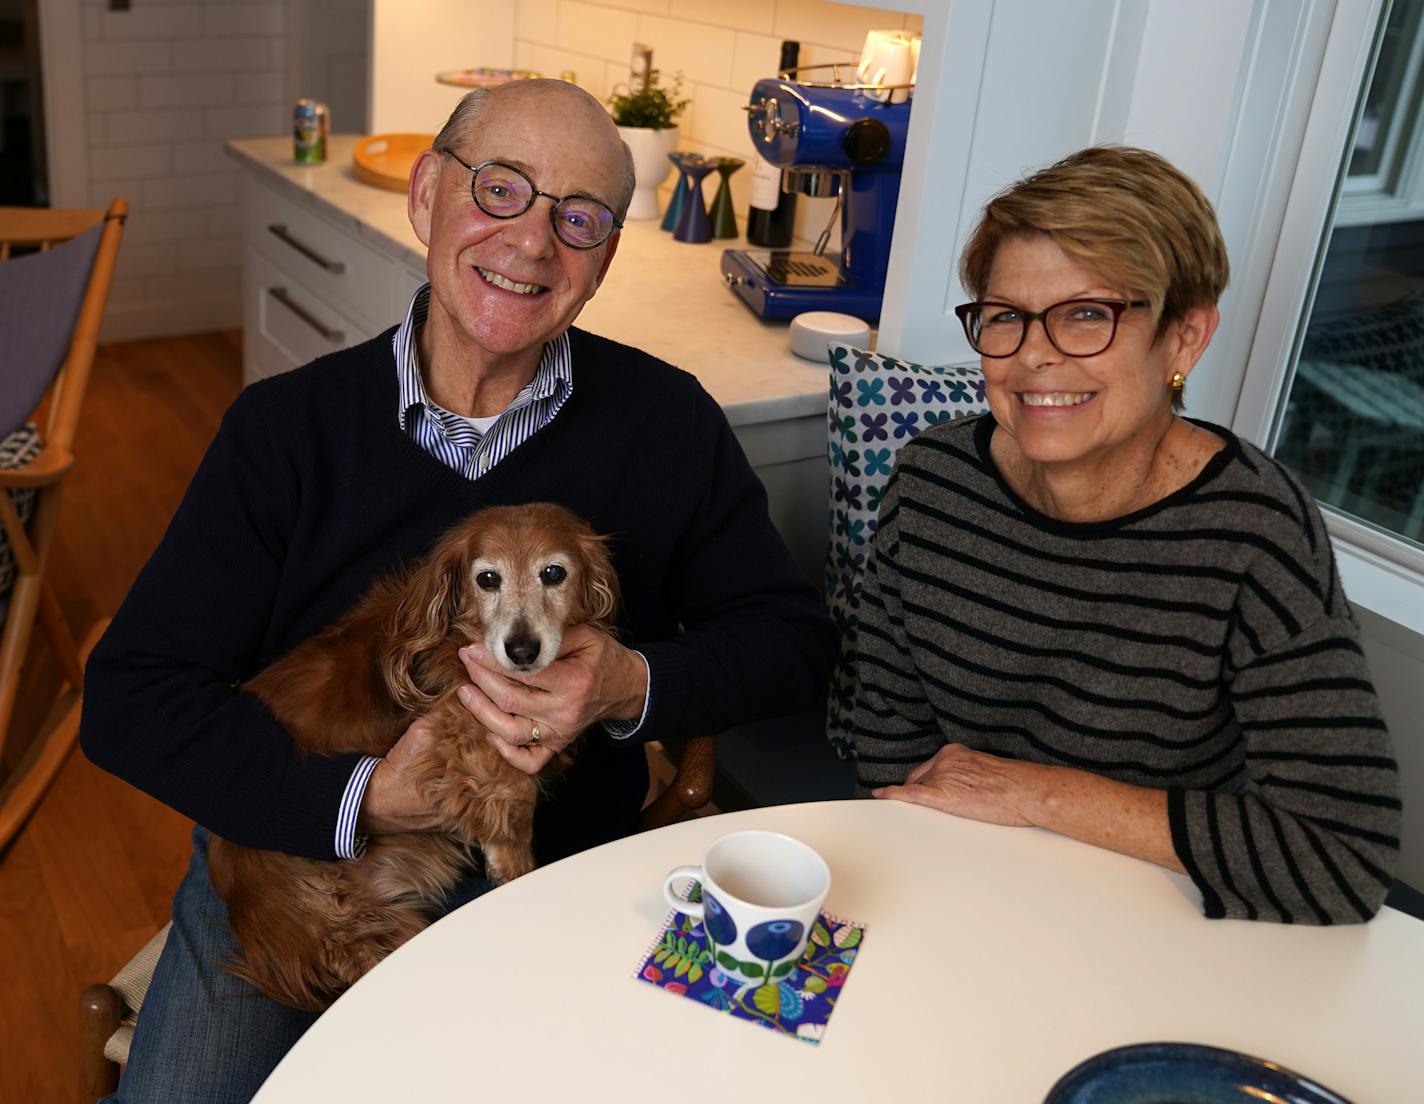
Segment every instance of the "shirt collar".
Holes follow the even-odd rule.
[[[427,282],[414,294],[403,321],[392,339],[399,384],[398,418],[402,430],[408,430],[413,408],[433,414],[441,410],[430,399],[424,387],[420,369],[415,329],[424,324],[428,315],[431,289]],[[534,378],[524,387],[511,405],[511,409],[534,401],[552,398],[573,386],[570,343],[565,331],[545,344]],[[445,422],[436,416],[444,428]]]

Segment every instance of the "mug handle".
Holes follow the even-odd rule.
[[[703,872],[699,866],[688,865],[675,868],[666,875],[663,886],[663,893],[669,904],[676,910],[694,917],[700,920],[704,918],[704,905],[700,902],[690,902],[677,896],[672,889],[672,882],[677,879],[688,878],[701,881]]]

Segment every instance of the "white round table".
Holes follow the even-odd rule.
[[[868,1100],[1036,1104],[1064,1071],[1104,1049],[1143,1041],[1186,1041],[1232,1048],[1293,1067],[1361,1104],[1424,1102],[1424,923],[1387,908],[1369,925],[1325,929],[1203,919],[1190,881],[1159,868],[1040,831],[983,825],[896,802],[855,801],[783,806],[693,820],[597,848],[532,873],[457,910],[396,952],[332,1006],[282,1062],[256,1097],[258,1104],[306,1104],[310,1101],[598,1101]],[[675,865],[697,862],[708,840],[749,826],[785,831],[817,847],[833,871],[826,911],[867,925],[865,940],[819,1047],[774,1034],[633,977],[668,911],[660,892],[661,876]]]

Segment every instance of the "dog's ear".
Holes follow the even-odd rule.
[[[408,577],[400,590],[401,599],[387,623],[381,665],[386,684],[393,698],[403,709],[417,711],[432,706],[436,697],[422,688],[424,661],[447,637],[463,601],[468,563],[467,540],[452,534],[439,542],[427,560]]]
[[[619,582],[607,548],[608,538],[597,535],[590,528],[579,536],[579,548],[583,562],[581,602],[588,620],[609,629],[614,625],[621,600]]]

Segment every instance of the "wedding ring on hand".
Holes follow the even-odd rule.
[[[539,744],[541,736],[541,727],[537,721],[530,721],[532,725],[528,742],[529,746],[535,746]]]

